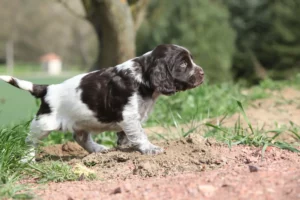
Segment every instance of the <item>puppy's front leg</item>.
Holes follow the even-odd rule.
[[[144,154],[152,155],[162,153],[163,149],[159,147],[152,144],[148,139],[148,138],[143,129],[141,123],[138,119],[128,117],[130,118],[119,123],[119,125],[125,133],[127,137],[127,138],[134,148]]]
[[[73,137],[76,142],[87,151],[90,153],[97,152],[103,152],[107,150],[108,148],[93,141],[91,134],[85,131],[76,130],[73,134]]]

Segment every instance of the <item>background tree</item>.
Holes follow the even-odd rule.
[[[135,40],[136,32],[140,25],[144,17],[147,5],[149,0],[101,0],[82,0],[82,3],[86,12],[86,18],[92,25],[96,33],[99,43],[97,60],[91,69],[96,69],[116,65],[135,56]]]
[[[28,1],[18,0],[2,0],[0,8],[0,22],[1,26],[0,37],[0,58],[5,58],[5,44],[9,41],[13,41],[14,45],[14,56],[17,63],[22,63],[28,65],[36,64],[39,63],[39,57],[46,53],[53,52],[62,57],[64,64],[64,68],[71,66],[72,67],[85,64],[85,67],[91,66],[96,54],[96,45],[97,39],[90,24],[85,20],[81,20],[65,9],[61,4],[56,1],[48,1],[32,0]],[[80,1],[73,1],[72,9],[83,16],[84,12]]]
[[[158,0],[152,0],[149,9],[147,19],[140,30],[137,39],[137,46],[138,54],[151,50],[152,48],[161,43],[175,43],[186,47],[190,49],[196,62],[203,66],[208,78],[212,81],[217,80],[219,81],[230,80],[231,78],[230,70],[231,66],[231,61],[234,50],[234,42],[235,34],[229,23],[229,14],[226,8],[216,1],[204,0],[175,0],[177,1],[167,0],[162,1]]]

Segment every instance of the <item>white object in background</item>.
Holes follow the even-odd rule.
[[[41,57],[42,67],[49,75],[57,75],[61,74],[62,70],[62,63],[61,58],[57,55],[53,53],[49,53]]]

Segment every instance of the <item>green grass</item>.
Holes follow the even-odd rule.
[[[11,198],[18,199],[29,199],[33,197],[30,192],[25,189],[29,186],[18,184],[16,183],[22,178],[30,176],[31,178],[35,178],[39,182],[45,182],[52,181],[56,182],[78,180],[81,175],[74,172],[71,167],[64,163],[56,161],[57,162],[31,163],[25,163],[21,162],[22,158],[30,153],[29,147],[25,143],[25,139],[27,135],[29,122],[24,123],[20,123],[19,125],[11,127],[2,127],[0,131],[0,199]],[[88,180],[96,178],[92,175],[85,178]]]
[[[163,96],[159,98],[154,110],[146,124],[148,126],[160,124],[171,125],[175,125],[174,121],[182,123],[225,115],[230,115],[240,110],[235,100],[243,102],[244,106],[247,106],[249,102],[258,99],[266,98],[271,95],[266,90],[279,90],[288,86],[296,87],[300,88],[300,75],[297,75],[296,77],[290,80],[282,81],[274,81],[269,79],[263,80],[260,84],[250,88],[244,88],[237,84],[230,83],[224,83],[211,85],[206,83],[195,89],[183,92],[181,92],[169,97]]]
[[[26,193],[19,194],[24,187],[14,183],[21,178],[23,172],[28,166],[20,161],[23,156],[28,154],[29,151],[25,143],[25,138],[27,134],[28,127],[28,123],[24,123],[13,127],[8,127],[0,129],[0,190],[0,198],[8,197],[14,197],[17,195],[26,195]]]
[[[17,64],[19,63],[15,64],[13,74],[18,76],[21,75],[22,75],[34,72],[42,72],[41,66],[34,64]],[[6,74],[8,73],[6,65],[0,65],[0,74]]]
[[[29,164],[30,168],[27,173],[34,174],[35,178],[37,178],[39,183],[43,183],[51,181],[54,182],[73,181],[78,180],[79,176],[75,173],[74,172],[70,166],[62,162],[58,161],[46,161],[48,162],[39,163]]]
[[[146,125],[155,125],[163,123],[166,124],[174,124],[174,119],[180,121],[180,123],[184,123],[193,120],[199,120],[203,119],[217,116],[222,115],[225,113],[231,114],[237,111],[237,107],[234,103],[234,99],[246,100],[245,96],[241,94],[240,87],[231,83],[225,83],[213,85],[205,84],[195,89],[183,92],[178,93],[173,96],[168,97],[164,96],[160,97],[158,101],[155,106],[155,108],[148,121]]]

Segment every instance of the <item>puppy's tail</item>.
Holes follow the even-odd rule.
[[[23,80],[20,80],[11,76],[0,75],[0,79],[20,89],[22,89],[28,91],[34,96],[37,98],[41,98],[45,96],[47,93],[47,89],[48,85],[40,85],[34,84],[31,82]]]

